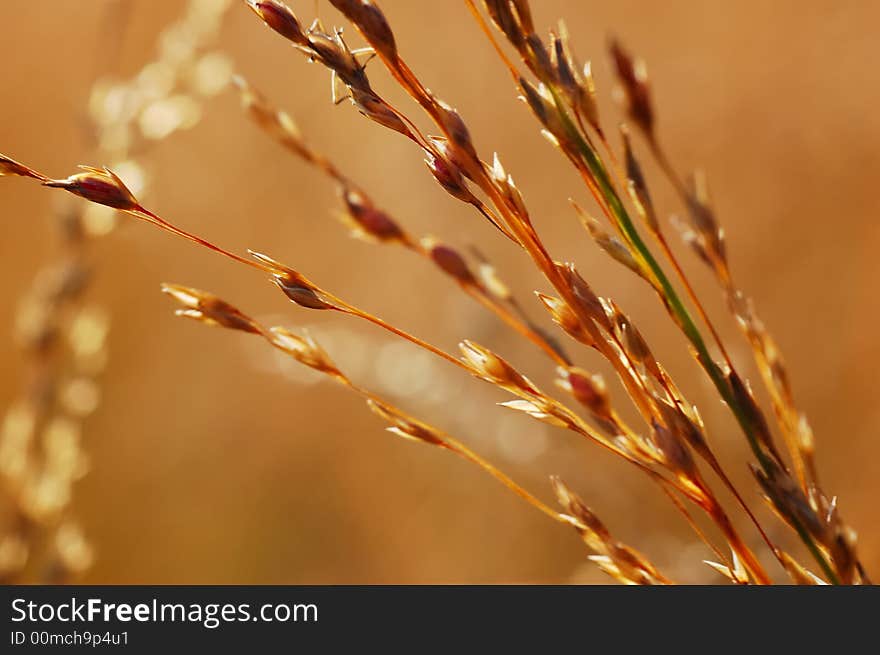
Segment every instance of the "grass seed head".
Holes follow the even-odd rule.
[[[508,285],[502,280],[494,266],[481,255],[478,250],[471,249],[480,261],[476,271],[481,284],[486,291],[497,300],[504,302],[509,302],[513,299],[513,295]]]
[[[696,171],[689,180],[687,192],[687,199],[688,213],[693,230],[701,239],[703,247],[711,257],[713,266],[718,265],[727,267],[727,257],[724,232],[718,221],[712,206],[706,176],[702,171]]]
[[[670,215],[670,221],[674,229],[678,231],[680,237],[685,244],[690,247],[696,256],[705,264],[714,270],[716,264],[709,246],[704,236],[698,233],[676,215]],[[733,296],[729,296],[728,301],[730,305]],[[736,309],[731,310],[736,314]]]
[[[528,55],[528,60],[539,79],[548,84],[558,84],[558,72],[556,67],[553,62],[552,57],[540,37],[535,33],[531,33],[526,36],[525,43]]]
[[[569,137],[560,117],[560,113],[554,98],[545,84],[541,83],[537,87],[524,78],[520,78],[519,85],[523,92],[523,99],[541,123],[554,138],[557,143],[564,144],[569,144]]]
[[[549,404],[536,400],[531,401],[522,399],[518,399],[501,403],[499,404],[503,407],[523,412],[540,421],[556,427],[568,428],[572,426],[572,421],[555,410]]]
[[[161,290],[181,304],[183,308],[176,311],[176,315],[196,320],[207,325],[216,326],[257,334],[261,333],[259,327],[248,317],[235,307],[223,300],[207,292],[192,288],[174,284],[163,284]]]
[[[602,522],[562,480],[554,476],[551,481],[559,503],[580,523],[576,528],[587,546],[597,554],[590,557],[597,565],[614,578],[625,584],[649,585],[656,584],[668,584],[668,582],[645,557],[633,549],[615,540]]]
[[[516,13],[516,16],[521,28],[526,34],[530,34],[534,32],[534,25],[528,0],[508,0],[509,4]]]
[[[348,186],[340,188],[340,194],[345,207],[344,220],[358,235],[381,242],[403,241],[406,237],[401,227],[386,213],[376,207],[368,197],[358,190]]]
[[[752,465],[752,470],[761,487],[776,509],[782,512],[787,520],[795,519],[802,524],[817,541],[827,545],[828,537],[824,523],[820,519],[795,481],[788,473],[774,462],[768,465],[765,470]]]
[[[478,377],[502,387],[517,390],[533,395],[539,395],[538,391],[530,381],[518,372],[507,362],[502,358],[484,347],[466,339],[459,346],[463,355],[462,359]]]
[[[502,165],[497,152],[493,154],[493,164],[488,170],[495,186],[501,194],[511,202],[514,207],[519,218],[524,220],[527,224],[529,220],[529,213],[524,201],[521,193],[516,185],[512,176],[508,174]]]
[[[577,494],[572,491],[558,476],[551,476],[551,483],[555,494],[560,505],[580,522],[589,536],[588,543],[592,549],[598,552],[603,552],[607,543],[611,541],[611,534],[598,518],[586,505]]]
[[[327,310],[336,309],[335,305],[325,301],[321,298],[317,289],[312,286],[307,286],[296,280],[291,280],[283,276],[275,276],[275,283],[290,300],[301,307],[317,310]]]
[[[550,313],[553,321],[562,328],[565,332],[578,341],[587,345],[594,345],[594,340],[584,327],[567,303],[563,300],[557,297],[536,292],[537,296]]]
[[[692,448],[724,478],[706,442],[702,422],[650,351],[646,342],[612,300],[597,296],[571,264],[553,263],[531,223],[522,196],[496,155],[491,166],[481,161],[467,126],[457,111],[432,95],[400,57],[394,35],[384,14],[372,0],[330,0],[358,29],[373,48],[351,51],[338,29],[327,33],[318,20],[307,30],[280,0],[245,0],[252,11],[299,50],[333,72],[334,100],[344,84],[355,107],[372,121],[405,135],[427,151],[429,171],[449,194],[472,205],[530,254],[562,298],[538,294],[556,322],[576,339],[595,348],[613,364],[652,430],[647,438],[629,429],[613,410],[603,380],[565,364],[556,383],[583,405],[610,439],[596,437],[708,511],[736,551],[730,565],[712,565],[735,583],[760,578],[735,532],[697,469]],[[723,232],[711,208],[703,178],[682,192],[691,220],[685,237],[722,280],[736,318],[759,356],[759,365],[771,391],[781,420],[796,425],[793,453],[802,453],[810,473],[790,474],[773,444],[770,428],[748,386],[728,364],[720,369],[699,336],[690,335],[687,309],[673,311],[704,367],[744,427],[762,463],[755,475],[776,510],[801,533],[809,534],[832,566],[817,558],[830,579],[849,582],[863,575],[855,553],[856,534],[842,522],[835,498],[826,496],[816,481],[811,432],[794,407],[787,375],[776,346],[727,274]],[[546,44],[535,32],[528,0],[483,0],[490,17],[516,49],[537,82],[517,79],[525,100],[544,128],[544,135],[574,161],[605,212],[627,236],[624,241],[605,232],[598,222],[579,211],[590,234],[605,251],[653,284],[672,311],[676,295],[648,249],[629,233],[627,212],[616,205],[612,182],[585,126],[591,125],[605,146],[589,64],[580,71],[563,24]],[[290,117],[278,111],[244,82],[239,82],[244,106],[264,130],[339,183],[347,219],[361,234],[383,242],[397,241],[431,259],[436,266],[464,286],[476,286],[481,300],[493,298],[507,303],[498,314],[536,342],[540,333],[488,265],[481,265],[478,282],[461,253],[429,237],[416,244],[328,161],[308,148]],[[305,365],[332,376],[368,400],[371,409],[392,426],[388,429],[402,437],[446,448],[482,466],[513,489],[511,481],[455,440],[380,400],[345,377],[312,338],[278,327],[266,328],[215,295],[179,285],[163,285],[163,290],[183,306],[176,313],[206,324],[256,334]],[[497,354],[467,340],[460,346],[465,367],[473,374],[519,396],[504,406],[589,436],[596,434],[568,407],[546,395]],[[603,569],[623,583],[667,582],[640,553],[614,540],[603,524],[569,488],[554,478],[556,496],[570,514],[560,514],[531,499],[548,514],[576,527]],[[239,261],[243,258],[179,229],[141,207],[129,189],[111,170],[91,168],[62,180],[52,180],[0,154],[0,175],[26,176],[106,206],[149,219],[167,230]],[[335,297],[290,268],[256,252],[252,254],[290,300],[306,308],[344,312],[372,322],[449,360],[452,356]],[[646,135],[662,168],[665,159],[654,135],[655,118],[645,66],[612,41],[611,52],[633,125]],[[369,86],[365,57],[378,54],[399,84],[438,122],[446,138],[427,138]],[[662,237],[645,178],[624,129],[625,185],[635,206],[655,235]],[[60,332],[47,306],[63,300],[63,291],[46,294],[35,309],[34,332],[47,351]],[[64,507],[73,475],[65,471],[61,490],[29,504],[33,517]],[[815,577],[787,556],[780,561],[796,581],[810,582]],[[488,205],[471,193],[468,180],[486,194]],[[517,67],[501,53],[516,79]],[[748,574],[735,555],[742,554]]]
[[[603,378],[597,374],[591,374],[579,368],[572,367],[560,370],[559,386],[571,393],[574,398],[594,415],[604,420],[612,420],[612,410],[606,384]]]
[[[766,451],[772,455],[778,463],[782,459],[773,441],[773,437],[766,419],[749,387],[736,371],[730,370],[727,376],[732,394],[752,429],[755,437]]]
[[[300,23],[291,9],[277,0],[246,0],[250,8],[272,29],[292,42],[303,46],[309,43]]]
[[[446,192],[458,200],[469,203],[475,202],[475,197],[469,189],[462,173],[458,167],[438,153],[426,151],[427,156],[425,162],[434,178]]]
[[[385,127],[413,139],[412,131],[402,118],[380,97],[368,89],[364,90],[357,87],[350,88],[352,102],[362,115]]]
[[[567,97],[570,106],[592,126],[597,132],[601,133],[598,108],[593,80],[589,62],[583,68],[583,75],[579,66],[570,50],[568,39],[568,31],[564,22],[560,20],[559,29],[559,35],[554,35],[552,52],[553,62],[556,68],[557,81]]]
[[[658,450],[660,454],[660,460],[666,468],[684,480],[693,482],[698,480],[699,476],[694,459],[686,443],[664,425],[654,421],[651,432],[653,444]]]
[[[664,423],[671,432],[688,443],[696,452],[702,455],[709,455],[711,452],[703,432],[697,422],[685,414],[679,402],[673,404],[658,400],[655,404]]]
[[[469,286],[474,286],[478,284],[466,261],[461,254],[450,246],[440,243],[432,237],[426,237],[421,240],[421,245],[428,254],[433,262],[443,271],[461,284]]]
[[[320,297],[321,291],[300,273],[264,254],[253,251],[248,251],[253,258],[272,271],[273,279],[276,284],[290,300],[303,307],[311,309],[322,310],[336,309],[336,306]]]
[[[660,229],[653,203],[641,166],[636,158],[633,150],[629,133],[625,126],[621,126],[621,134],[624,146],[624,154],[626,173],[628,180],[628,190],[635,206],[640,215],[654,233],[658,233]]]
[[[390,62],[397,62],[397,48],[394,35],[387,20],[379,7],[369,0],[330,0],[330,3],[346,16],[360,30],[364,37],[374,49]]]
[[[518,51],[524,51],[525,43],[526,31],[521,24],[519,16],[514,5],[507,0],[484,0],[484,5],[491,19],[498,28]]]
[[[46,180],[42,183],[47,187],[60,188],[84,198],[92,202],[124,211],[137,210],[142,209],[136,198],[117,175],[107,168],[100,169],[88,166],[80,166],[83,172],[75,174],[63,180]]]
[[[621,45],[617,40],[612,40],[609,45],[611,56],[626,99],[627,110],[634,123],[652,140],[654,135],[654,113],[646,67],[643,60],[633,58]]]
[[[476,165],[480,162],[468,128],[458,111],[450,106],[442,100],[436,100],[435,104],[439,117],[439,119],[453,147],[466,156],[465,160]]]
[[[275,347],[285,352],[304,365],[323,373],[331,375],[339,375],[339,371],[326,352],[312,338],[308,333],[300,335],[285,328],[276,326],[269,329],[269,339]]]
[[[609,317],[602,299],[594,293],[591,287],[577,271],[573,263],[557,263],[556,268],[561,273],[578,304],[577,310],[572,308],[576,315],[580,312],[609,332],[613,330],[613,325]]]
[[[599,247],[615,260],[629,269],[640,277],[645,278],[645,274],[642,267],[634,256],[630,248],[617,237],[608,233],[597,219],[591,215],[576,202],[570,199],[570,203],[575,210],[582,224]]]
[[[388,430],[393,433],[406,439],[443,447],[447,447],[446,440],[433,428],[404,414],[399,410],[376,399],[368,399],[367,404],[373,412],[392,425]]]
[[[582,75],[583,79],[580,84],[581,88],[581,92],[579,98],[579,102],[576,106],[585,117],[592,127],[601,133],[601,125],[599,117],[599,112],[594,79],[593,79],[591,62],[587,61],[584,65]]]
[[[634,362],[644,367],[656,380],[661,380],[663,375],[658,363],[646,341],[640,332],[626,316],[614,305],[616,322],[617,332],[622,341],[628,357]]]

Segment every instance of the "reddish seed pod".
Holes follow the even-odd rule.
[[[277,0],[264,0],[258,1],[248,0],[248,4],[255,13],[272,29],[289,40],[300,45],[307,45],[308,41],[299,22],[291,9]]]
[[[458,168],[449,162],[431,152],[426,152],[427,156],[425,162],[434,178],[447,193],[459,200],[465,202],[471,202],[475,201],[474,195],[467,187],[464,177]]]
[[[331,4],[346,16],[351,22],[355,24],[375,50],[388,60],[393,62],[397,60],[397,49],[394,35],[387,20],[379,7],[369,0],[330,0]]]
[[[565,371],[567,381],[576,400],[596,415],[605,419],[611,417],[611,408],[604,381],[598,375],[591,375],[577,368],[570,368]]]
[[[301,307],[318,310],[325,310],[334,309],[334,306],[321,299],[315,289],[309,286],[304,285],[301,281],[289,279],[279,274],[275,279],[276,283],[289,299]]]
[[[421,241],[423,246],[429,254],[432,260],[439,268],[462,284],[469,285],[476,285],[476,280],[463,257],[455,250],[449,246],[438,243],[430,237],[427,237]]]
[[[355,106],[362,115],[385,127],[413,139],[412,131],[398,114],[383,100],[368,88],[363,89],[355,85],[349,85],[352,101]]]
[[[73,175],[63,180],[47,180],[43,182],[45,186],[64,189],[89,201],[124,211],[142,209],[134,196],[124,184],[121,179],[108,169],[101,169],[85,166],[81,166],[84,172]]]
[[[484,5],[490,17],[497,27],[510,41],[513,46],[519,51],[524,45],[524,36],[523,29],[508,0],[484,0]]]
[[[460,114],[453,108],[442,101],[438,100],[436,106],[439,112],[439,117],[441,122],[453,145],[468,156],[474,162],[478,162],[479,159],[472,141],[470,133]]]
[[[698,474],[693,457],[686,443],[664,426],[652,420],[652,436],[655,446],[661,451],[664,463],[671,471],[688,479],[694,479]]]
[[[366,236],[382,241],[404,240],[404,234],[401,228],[384,212],[375,207],[369,199],[360,192],[346,187],[341,190],[341,195],[346,208],[346,216],[357,230]]]
[[[634,123],[649,137],[653,137],[654,114],[649,85],[643,62],[634,59],[616,40],[612,40],[609,46],[616,70],[626,96],[628,105],[627,109]]]
[[[205,316],[214,320],[221,326],[227,328],[252,333],[258,333],[258,328],[254,325],[253,321],[243,314],[236,308],[220,298],[214,297],[210,297],[205,299],[200,305],[199,309]]]

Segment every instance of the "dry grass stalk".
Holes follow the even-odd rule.
[[[761,465],[760,482],[778,510],[799,534],[825,573],[834,581],[852,582],[863,576],[854,553],[854,533],[842,528],[838,517],[822,513],[818,490],[808,512],[803,499],[790,492],[791,485],[787,470],[774,446],[766,420],[747,387],[736,373],[723,345],[666,242],[656,220],[644,180],[627,139],[626,144],[626,177],[636,205],[686,289],[725,357],[726,371],[712,361],[696,326],[637,232],[583,126],[579,104],[571,101],[569,70],[574,68],[566,47],[552,49],[556,57],[546,55],[546,50],[518,4],[487,2],[489,13],[534,75],[540,80],[546,103],[535,112],[552,134],[554,140],[577,167],[581,161],[585,179],[600,205],[631,247],[634,258],[642,260],[660,287],[665,305],[697,350],[699,360],[737,417]],[[645,65],[632,57],[616,42],[612,42],[611,51],[624,92],[630,117],[646,138],[653,152],[685,200],[701,245],[701,256],[715,262],[716,273],[723,279],[726,267],[723,237],[703,196],[696,192],[686,193],[658,144],[653,106]],[[782,395],[780,382],[765,373],[775,399]],[[801,471],[801,454],[792,452],[795,469]],[[596,135],[610,151],[603,133],[599,130]],[[787,432],[785,413],[777,411],[783,418],[783,433]],[[581,130],[573,129],[572,114]],[[761,341],[757,338],[751,338],[753,345]]]
[[[335,311],[366,320],[440,357],[477,377],[517,395],[521,400],[505,406],[527,413],[534,418],[565,428],[592,439],[638,466],[666,489],[674,490],[695,502],[717,521],[735,547],[752,566],[756,579],[763,582],[769,580],[749,549],[739,537],[716,499],[683,452],[665,445],[658,446],[655,439],[644,439],[627,428],[629,435],[617,435],[613,440],[598,432],[560,402],[548,396],[506,362],[489,350],[471,342],[464,342],[462,349],[465,358],[460,360],[436,347],[335,296],[293,269],[265,255],[251,252],[253,259],[249,260],[193,235],[144,208],[119,179],[109,171],[87,168],[84,172],[62,180],[56,180],[43,176],[45,186],[60,188],[95,202],[105,204],[147,221],[170,233],[198,243],[235,261],[249,265],[269,274],[276,285],[289,299],[304,308]],[[655,467],[665,467],[671,475],[666,476],[656,471]]]
[[[593,441],[629,462],[656,482],[720,561],[708,564],[735,584],[768,583],[773,579],[734,524],[701,470],[705,465],[734,496],[785,573],[796,583],[822,582],[789,552],[771,541],[712,451],[708,428],[661,364],[643,335],[616,302],[597,294],[572,264],[554,260],[539,236],[523,196],[496,154],[484,162],[462,115],[430,91],[406,63],[386,17],[370,0],[332,0],[370,46],[352,51],[338,30],[327,31],[318,20],[308,27],[278,0],[247,0],[248,5],[258,17],[310,59],[330,70],[335,102],[345,94],[364,117],[409,139],[426,158],[430,173],[452,198],[469,204],[523,251],[554,291],[538,295],[556,323],[577,342],[599,353],[613,368],[645,423],[641,431],[623,422],[600,378],[580,369],[521,312],[506,287],[483,262],[477,275],[463,254],[431,237],[415,239],[333,164],[308,145],[293,121],[243,81],[239,83],[244,104],[257,123],[282,145],[338,184],[346,221],[360,234],[376,242],[402,246],[421,256],[543,352],[559,370],[559,385],[588,413],[589,421],[545,392],[494,351],[465,339],[460,359],[335,296],[290,267],[255,252],[248,259],[183,230],[144,207],[111,171],[91,168],[63,180],[54,180],[8,159],[0,159],[5,173],[31,178],[116,209],[266,273],[290,300],[307,309],[341,312],[377,325],[516,397],[505,406]],[[755,478],[777,514],[796,532],[828,583],[863,583],[868,581],[855,552],[855,537],[817,484],[811,432],[797,409],[775,345],[730,277],[723,236],[701,185],[688,188],[679,181],[658,143],[655,114],[645,67],[614,42],[610,51],[623,87],[628,115],[684,199],[692,222],[686,237],[716,274],[750,343],[772,396],[791,465],[776,447],[773,431],[745,379],[736,371],[714,326],[669,247],[628,132],[624,130],[623,156],[619,158],[607,139],[597,109],[590,66],[576,61],[564,24],[545,41],[537,34],[528,0],[484,0],[482,8],[519,57],[524,71],[507,55],[474,1],[464,0],[496,49],[548,141],[574,165],[614,234],[575,205],[587,230],[603,250],[648,282],[693,348],[698,362],[736,418],[756,458]],[[165,290],[184,304],[183,315],[208,323],[263,336],[271,344],[364,396],[397,434],[452,451],[484,469],[543,512],[574,527],[594,553],[595,562],[618,580],[640,584],[669,583],[643,556],[616,541],[571,490],[556,479],[553,484],[566,513],[556,513],[445,433],[412,417],[350,381],[311,340],[280,328],[266,328],[216,296],[170,285]],[[426,136],[404,113],[377,93],[367,77],[366,62],[374,56],[427,115],[441,136]],[[705,511],[720,533],[731,555],[698,527],[687,506]],[[724,361],[715,362],[699,322],[719,349]],[[691,305],[684,301],[664,268],[671,266]],[[646,228],[661,251],[658,258],[641,235]]]
[[[226,328],[260,336],[272,346],[290,356],[300,363],[329,377],[365,399],[370,409],[390,425],[388,431],[405,439],[444,449],[479,467],[527,502],[554,520],[573,527],[581,534],[587,546],[595,553],[591,558],[617,580],[628,584],[666,584],[670,583],[642,554],[615,540],[597,517],[559,480],[554,478],[554,485],[561,503],[569,513],[556,512],[461,442],[435,427],[418,420],[374,393],[358,385],[336,366],[329,356],[307,333],[299,334],[281,326],[267,327],[224,300],[206,292],[178,285],[166,284],[161,289],[183,306],[175,312],[179,316],[192,319],[207,325]],[[491,355],[468,343],[466,349],[481,367],[494,370],[496,375],[518,385],[530,386],[504,363],[491,360]]]
[[[108,313],[87,300],[92,274],[91,245],[114,229],[115,213],[101,206],[67,203],[56,218],[61,241],[54,260],[43,267],[23,300],[17,318],[18,341],[27,359],[28,377],[19,399],[9,408],[0,435],[0,470],[14,513],[14,525],[8,525],[0,542],[0,579],[12,582],[66,582],[85,571],[93,559],[92,549],[72,511],[73,485],[88,471],[88,458],[82,446],[85,420],[100,404],[99,376],[107,357]],[[90,100],[90,144],[99,158],[111,161],[143,190],[144,170],[132,157],[136,150],[141,158],[149,145],[179,129],[190,127],[199,119],[199,99],[223,89],[216,76],[228,76],[229,64],[218,54],[207,51],[231,2],[224,0],[190,0],[183,16],[163,32],[159,56],[128,80],[100,79],[93,87]],[[50,181],[10,158],[0,157],[0,175],[26,176],[89,198],[104,195],[104,206],[123,207],[131,198],[115,193],[122,180],[105,170],[89,169],[64,181]]]

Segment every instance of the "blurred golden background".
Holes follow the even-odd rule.
[[[700,560],[710,557],[652,485],[598,448],[494,406],[504,395],[351,318],[310,313],[287,302],[255,273],[130,219],[89,247],[95,276],[88,300],[110,313],[109,360],[101,379],[101,404],[83,428],[89,473],[76,485],[72,508],[96,554],[83,583],[406,583],[605,582],[575,535],[547,520],[479,471],[451,456],[394,438],[357,398],[277,358],[260,340],[177,320],[158,286],[167,281],[206,289],[272,323],[307,327],[353,377],[462,439],[543,498],[550,499],[548,474],[562,474],[621,539],[648,554],[665,573],[684,582],[721,581]],[[564,16],[579,57],[592,60],[607,126],[619,119],[605,44],[612,33],[648,61],[663,140],[680,170],[706,169],[737,275],[784,351],[799,404],[812,420],[825,490],[838,495],[844,517],[859,531],[861,555],[869,572],[880,573],[880,528],[875,507],[880,485],[880,416],[873,373],[880,362],[877,199],[880,79],[873,64],[880,5],[871,2],[575,1],[535,1],[536,21],[549,27]],[[489,345],[546,387],[553,376],[545,361],[425,264],[407,252],[352,240],[333,215],[338,206],[333,185],[261,134],[244,115],[230,88],[202,103],[199,124],[155,144],[139,158],[149,182],[148,206],[181,226],[239,252],[252,247],[290,264],[336,294],[452,352],[463,337]],[[485,159],[496,149],[516,180],[554,257],[576,261],[599,293],[611,296],[629,312],[705,419],[726,465],[755,508],[761,504],[747,471],[747,446],[649,289],[598,251],[576,222],[567,198],[591,203],[573,171],[544,141],[491,48],[460,1],[381,0],[403,53],[429,87],[462,112]],[[51,3],[0,2],[2,104],[0,108],[0,151],[55,176],[69,175],[78,163],[96,164],[85,131],[90,90],[98,76],[131,76],[155,56],[157,34],[184,11],[184,0],[57,0]],[[537,319],[549,323],[530,292],[545,288],[525,259],[468,208],[450,200],[429,176],[411,143],[361,118],[348,103],[333,107],[327,71],[306,61],[235,1],[209,53],[225,53],[239,72],[295,117],[313,146],[329,155],[413,234],[431,234],[458,247],[479,244]],[[0,403],[12,405],[28,373],[12,336],[19,301],[39,268],[55,256],[55,193],[6,177],[0,184],[2,282],[0,286]],[[713,281],[683,247],[679,248],[736,359],[758,385],[749,351],[728,316]],[[648,165],[653,194],[664,215],[683,211],[654,168]],[[328,2],[290,2],[302,17],[341,22]],[[369,68],[376,87],[417,117],[378,64]],[[581,365],[611,375],[599,359],[565,342]]]

